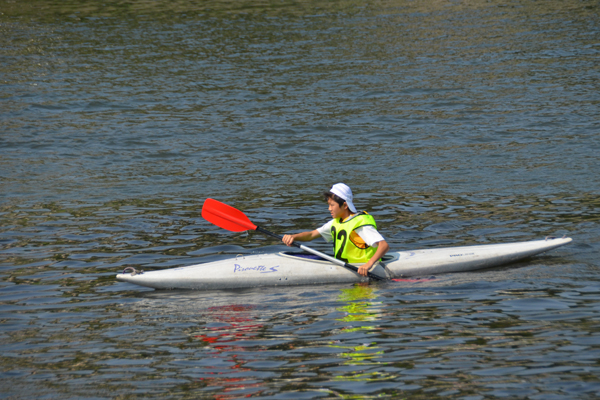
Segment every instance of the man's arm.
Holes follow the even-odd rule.
[[[313,240],[320,236],[320,235],[319,230],[307,231],[295,234],[289,235],[284,235],[282,241],[288,246],[292,246],[293,242],[296,241],[304,242]]]
[[[380,259],[386,254],[389,249],[389,246],[385,240],[377,242],[378,246],[375,254],[371,258],[368,262],[359,267],[358,272],[361,275],[366,276],[371,267]]]

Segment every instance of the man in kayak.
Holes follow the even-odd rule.
[[[330,212],[333,219],[318,229],[284,236],[282,240],[289,247],[295,241],[305,242],[314,240],[321,235],[328,242],[333,241],[334,257],[348,263],[362,263],[358,270],[360,275],[367,276],[367,272],[388,252],[389,246],[385,240],[377,230],[374,218],[362,210],[358,213],[352,201],[353,197],[351,189],[343,183],[336,183],[329,191],[324,194],[328,203]]]

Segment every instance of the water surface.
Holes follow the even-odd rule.
[[[0,193],[0,391],[2,398],[356,398],[567,399],[599,397],[600,315],[598,133],[600,25],[598,4],[588,1],[357,2],[225,1],[192,2],[34,1],[0,1]],[[128,265],[150,270],[207,262],[239,254],[283,250],[283,246],[257,233],[230,234],[201,219],[201,202],[210,196],[243,210],[252,221],[278,233],[315,229],[329,218],[320,193],[341,180],[354,189],[356,206],[371,211],[393,250],[510,242],[566,235],[575,239],[569,246],[502,268],[472,273],[442,275],[416,281],[209,292],[157,291],[117,282],[114,275]],[[315,241],[313,248],[329,252],[327,244]]]

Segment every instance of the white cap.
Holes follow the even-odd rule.
[[[353,199],[353,195],[350,187],[343,183],[338,183],[333,185],[329,192],[332,193],[343,199],[347,204],[349,208],[352,213],[356,213],[357,211],[352,201]]]

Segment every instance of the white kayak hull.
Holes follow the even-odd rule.
[[[283,286],[337,283],[348,283],[363,282],[369,280],[354,272],[325,260],[301,257],[296,253],[282,252],[244,256],[213,262],[183,267],[155,271],[123,273],[117,275],[117,280],[158,289],[189,289],[210,290],[244,288],[264,286]],[[471,271],[500,266],[562,246],[571,242],[572,238],[550,238],[543,240],[502,244],[482,245],[394,252],[388,253],[383,264],[376,267],[371,272],[385,279]]]

